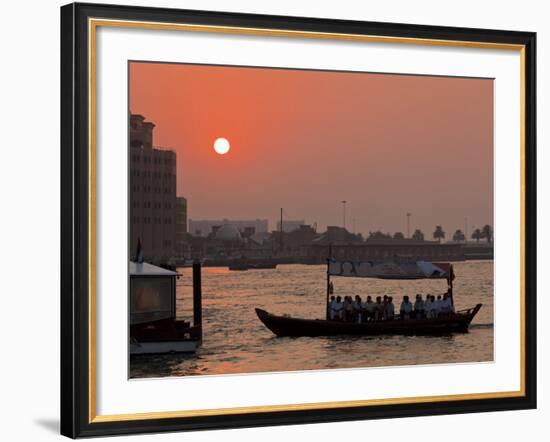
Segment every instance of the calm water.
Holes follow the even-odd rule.
[[[493,361],[493,261],[470,261],[455,263],[454,299],[457,310],[484,303],[475,319],[469,333],[437,337],[415,336],[294,338],[276,338],[257,318],[254,308],[259,307],[277,314],[286,313],[296,317],[323,318],[325,314],[326,266],[280,265],[277,269],[255,270],[236,272],[223,268],[204,268],[202,277],[203,287],[203,344],[195,356],[173,355],[131,357],[130,377],[152,377],[282,371],[460,362]],[[429,293],[436,294],[446,291],[446,282],[442,280],[398,281],[333,277],[335,295],[342,295],[393,295],[397,310],[403,294]],[[179,318],[192,319],[192,302],[191,269],[181,269],[177,292]]]

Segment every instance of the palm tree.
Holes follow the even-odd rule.
[[[453,237],[453,241],[458,242],[465,241],[466,238],[465,237],[464,233],[459,229],[457,229],[454,234]]]
[[[476,240],[476,242],[480,242],[479,241],[483,236],[481,231],[478,227],[478,229],[475,229],[472,233],[471,238]]]
[[[418,241],[424,241],[424,235],[422,231],[418,229],[416,229],[413,234],[412,237],[413,240]]]
[[[404,234],[401,232],[395,232],[393,236],[393,239],[396,240],[404,240],[405,238]]]
[[[442,229],[442,226],[438,225],[437,225],[433,234],[433,238],[439,240],[437,241],[441,242],[441,239],[445,238],[445,233]]]
[[[369,232],[369,239],[391,239],[391,235],[388,233],[384,233],[381,231],[377,231],[373,232]]]
[[[490,243],[492,242],[493,236],[493,232],[491,226],[487,224],[482,227],[481,232],[483,238],[487,239],[487,242]]]

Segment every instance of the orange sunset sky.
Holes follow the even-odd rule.
[[[378,74],[131,62],[130,67],[130,110],[155,123],[154,145],[177,151],[177,194],[188,198],[188,218],[193,219],[244,219],[267,218],[274,230],[281,206],[287,219],[304,219],[309,225],[317,221],[320,232],[328,225],[342,225],[342,200],[347,200],[347,227],[363,234],[376,230],[406,232],[406,213],[411,211],[411,232],[418,227],[431,239],[435,224],[441,224],[449,239],[457,228],[464,229],[467,216],[469,232],[488,223],[493,225],[493,80]],[[215,154],[212,144],[218,136],[230,140],[231,149],[227,155]]]

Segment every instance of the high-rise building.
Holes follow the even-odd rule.
[[[187,228],[187,202],[186,198],[182,197],[177,197],[176,200],[176,252],[177,256],[182,257],[186,255],[186,248],[187,244],[186,242]]]
[[[142,115],[130,115],[130,171],[130,248],[129,253],[130,259],[135,259],[138,241],[141,241],[141,247],[144,259],[149,262],[163,264],[176,255],[176,226],[178,222],[178,212],[176,192],[176,153],[168,149],[153,146],[153,130],[155,126],[152,122],[147,122]]]

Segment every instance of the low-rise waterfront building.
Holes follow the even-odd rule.
[[[243,235],[268,232],[268,219],[242,220],[231,220],[227,219],[209,220],[197,220],[189,219],[189,233],[194,236],[206,237],[212,233],[217,229],[225,225],[230,225],[235,226],[238,231]]]
[[[300,229],[301,226],[305,225],[305,221],[303,220],[283,220],[283,224],[282,222],[283,227],[282,231],[286,233],[289,233],[294,231]],[[281,221],[277,221],[277,231],[281,231]]]
[[[399,259],[405,260],[452,261],[461,261],[465,259],[464,250],[462,244],[444,243],[440,243],[433,241],[390,241],[361,242],[352,244],[335,243],[330,244],[331,254],[333,258],[344,260],[348,259],[356,261],[365,261],[372,260],[376,261],[385,260],[389,261]],[[329,244],[313,244],[307,247],[307,256],[311,261],[319,263],[325,263],[329,253]]]

